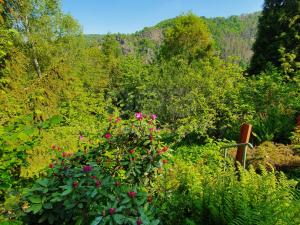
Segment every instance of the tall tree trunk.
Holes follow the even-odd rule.
[[[40,67],[36,54],[35,46],[33,42],[30,39],[30,33],[28,17],[26,15],[25,20],[25,25],[24,23],[25,27],[26,33],[28,39],[28,43],[31,49],[30,56],[32,59],[32,63],[33,61],[34,68],[39,78],[41,78],[42,75]]]
[[[41,73],[40,67],[37,59],[35,56],[34,52],[34,48],[33,50],[33,61],[35,70],[39,78],[41,78],[42,74]]]

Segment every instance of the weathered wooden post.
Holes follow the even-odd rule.
[[[300,114],[299,114],[296,119],[296,124],[297,128],[300,128]]]
[[[241,126],[240,133],[240,139],[239,143],[248,143],[251,135],[252,129],[252,125],[250,124],[244,124]],[[240,162],[241,164],[245,166],[245,164],[244,160],[246,160],[246,155],[247,145],[243,145],[245,146],[238,146],[238,148],[236,156],[236,161]]]

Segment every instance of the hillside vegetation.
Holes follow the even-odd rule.
[[[273,224],[300,225],[299,161],[300,131],[300,95],[299,50],[300,2],[296,0],[266,0],[262,13],[231,17],[206,19],[191,13],[183,14],[132,34],[84,35],[77,21],[62,12],[59,0],[0,0],[0,224],[51,224],[74,225],[123,224],[150,225],[164,224],[243,225],[268,225]],[[256,147],[251,151],[245,169],[233,159],[236,149],[229,149],[229,157],[224,158],[224,147],[231,145],[239,140],[240,125],[244,123],[252,123],[251,143]]]
[[[231,16],[227,18],[222,17],[210,18],[203,18],[209,29],[214,39],[216,49],[218,50],[221,57],[227,60],[231,57],[235,57],[237,61],[241,66],[245,67],[249,64],[252,53],[252,49],[251,49],[256,37],[258,20],[260,12],[250,14],[246,14],[239,16]],[[162,44],[164,37],[164,30],[171,26],[175,19],[170,19],[161,22],[153,27],[148,27],[133,34],[112,34],[120,44],[122,49],[123,54],[137,54],[143,57],[147,61],[153,60],[158,48]],[[90,35],[84,35],[89,42],[97,42],[100,46],[103,41],[104,35],[88,34]]]

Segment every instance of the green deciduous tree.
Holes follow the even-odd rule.
[[[72,17],[63,14],[60,8],[60,0],[53,0],[49,1],[43,0],[39,1],[35,0],[24,0],[22,1],[12,1],[7,7],[8,9],[5,17],[9,20],[11,26],[18,30],[22,36],[24,45],[23,48],[26,54],[31,60],[31,64],[38,77],[41,77],[43,72],[48,71],[49,67],[53,67],[53,58],[58,57],[55,53],[62,53],[56,49],[60,47],[61,41],[66,43],[66,39],[71,36],[78,36],[81,32],[79,26]],[[62,57],[65,55],[59,55]]]
[[[205,56],[211,51],[212,47],[212,39],[207,27],[204,21],[199,17],[191,13],[179,16],[172,22],[170,27],[166,29],[164,41],[162,46],[161,55],[163,58],[168,59],[174,56],[180,56],[187,57],[191,61],[194,59],[199,59]]]

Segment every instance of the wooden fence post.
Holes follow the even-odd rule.
[[[252,129],[252,125],[250,124],[244,124],[241,126],[240,133],[240,138],[239,143],[248,143],[251,135]],[[237,161],[241,163],[241,165],[244,165],[243,158],[244,155],[246,150],[247,146],[239,146],[237,151],[236,160]]]
[[[297,128],[300,128],[300,114],[299,114],[296,119],[296,124]]]

